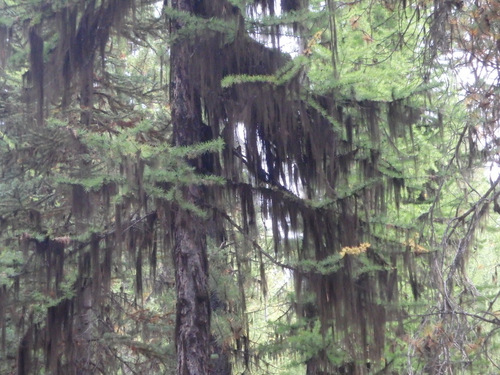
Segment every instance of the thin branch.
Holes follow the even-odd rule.
[[[455,315],[460,315],[469,317],[477,319],[487,323],[500,326],[500,319],[496,317],[497,316],[491,313],[485,312],[484,311],[485,314],[494,316],[494,318],[492,319],[488,319],[484,317],[477,314],[465,312],[466,311],[458,311],[454,310],[456,311],[443,311],[431,312],[423,314],[412,314],[411,317],[421,317],[423,318],[431,316]]]

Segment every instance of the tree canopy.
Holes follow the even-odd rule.
[[[187,0],[157,1],[141,0],[0,0],[0,242],[0,372],[8,374],[354,374],[397,374],[496,373],[498,369],[500,307],[497,274],[500,261],[496,248],[499,207],[498,145],[500,64],[500,5],[494,0],[460,1],[407,1]]]

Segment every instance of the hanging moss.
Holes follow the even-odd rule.
[[[289,232],[302,232],[303,242],[299,259],[314,259],[319,261],[339,251],[344,246],[355,246],[370,234],[357,215],[359,202],[355,200],[338,198],[337,189],[351,169],[345,166],[357,161],[360,165],[360,180],[369,182],[363,190],[362,209],[368,211],[385,212],[388,192],[393,191],[398,203],[404,181],[398,178],[386,179],[380,168],[380,152],[382,111],[389,110],[391,135],[398,137],[406,135],[403,128],[410,126],[420,116],[400,109],[401,104],[370,101],[339,103],[327,97],[316,98],[320,109],[311,107],[302,97],[297,85],[298,75],[282,85],[275,86],[270,78],[287,63],[280,54],[253,41],[244,34],[238,34],[234,41],[226,44],[223,37],[214,33],[198,39],[199,54],[194,54],[189,75],[193,82],[199,83],[198,90],[215,138],[219,134],[227,140],[220,172],[232,180],[250,184],[263,198],[262,212],[271,219],[275,251],[279,253],[288,240]],[[317,313],[325,332],[331,324],[355,360],[380,358],[385,335],[383,327],[389,314],[381,301],[394,294],[394,289],[375,281],[388,276],[385,269],[372,273],[358,273],[361,264],[355,259],[347,257],[341,270],[327,276],[298,276],[297,294],[312,287],[318,308]],[[330,196],[330,205],[317,207],[297,203],[298,199],[287,199],[286,185],[290,170],[294,171],[298,190],[304,190],[308,198],[320,201]],[[248,189],[239,190],[244,224],[251,222],[254,214],[249,211]],[[237,149],[234,138],[236,127],[241,125],[245,128],[244,152]],[[370,148],[362,150],[364,157],[359,157],[358,138],[363,131],[369,135]],[[343,116],[345,106],[360,113],[355,134],[352,116]],[[343,123],[347,133],[345,138],[323,113],[331,114],[334,121]],[[222,87],[223,78],[229,75],[243,78]],[[248,175],[237,173],[242,163]],[[391,285],[396,286],[393,272]],[[244,77],[261,77],[256,80]],[[221,48],[224,59],[220,60]]]
[[[44,116],[43,110],[44,106],[44,42],[42,38],[38,33],[35,27],[31,27],[29,32],[30,54],[30,58],[31,70],[29,76],[30,80],[33,84],[33,87],[37,104],[36,118],[39,126],[43,126]]]
[[[152,277],[156,279],[159,254],[166,258],[172,245],[178,263],[177,280],[191,280],[196,272],[194,288],[202,323],[209,324],[208,291],[195,282],[206,282],[206,255],[201,251],[199,263],[191,263],[189,246],[206,249],[206,236],[213,236],[220,243],[227,239],[228,219],[220,214],[228,199],[238,204],[242,232],[249,238],[257,233],[258,210],[271,221],[275,255],[284,253],[301,261],[323,262],[338,256],[336,267],[328,271],[294,270],[298,314],[321,323],[321,333],[331,332],[353,361],[354,371],[367,372],[360,363],[381,358],[385,337],[384,324],[396,315],[383,302],[397,299],[398,274],[396,257],[392,254],[390,267],[377,253],[382,245],[374,243],[371,251],[360,255],[348,254],[341,258],[342,249],[377,239],[370,232],[370,215],[384,212],[393,195],[398,206],[405,182],[403,176],[381,160],[382,123],[387,120],[391,139],[403,138],[421,114],[399,99],[386,103],[367,100],[339,99],[334,91],[320,96],[307,91],[301,61],[290,62],[290,57],[251,38],[245,28],[244,10],[227,1],[196,1],[187,18],[182,12],[171,12],[171,29],[184,28],[172,40],[172,124],[174,145],[185,147],[222,138],[225,147],[219,152],[196,154],[185,162],[191,170],[206,175],[214,174],[228,180],[224,186],[200,186],[194,178],[191,182],[153,179],[155,192],[162,192],[153,201],[148,194],[153,190],[145,181],[148,164],[139,152],[116,161],[118,174],[127,191],[101,180],[95,190],[87,189],[82,180],[92,173],[92,156],[84,144],[77,148],[81,156],[78,173],[68,195],[67,226],[85,239],[73,250],[79,260],[74,298],[62,300],[47,308],[46,347],[48,371],[58,371],[80,353],[71,351],[74,337],[63,335],[86,326],[90,307],[98,311],[104,294],[110,290],[114,262],[121,260],[123,244],[134,267],[136,303],[142,302],[146,262],[148,258]],[[59,102],[65,110],[78,98],[80,111],[77,122],[87,132],[100,125],[96,107],[96,70],[106,71],[105,50],[112,26],[119,27],[125,14],[135,6],[133,1],[110,0],[78,2],[55,11],[57,46],[44,58],[44,34],[34,26],[29,32],[31,69],[30,76],[37,105],[38,123],[43,124],[44,103]],[[50,237],[36,243],[36,249],[52,267],[43,274],[46,287],[59,294],[68,247]],[[29,373],[34,337],[30,326],[19,347],[19,372]],[[339,371],[339,367],[329,362],[327,354],[321,352],[309,368],[327,372]],[[421,294],[414,266],[408,253],[405,260],[415,298]],[[244,354],[245,366],[250,363],[249,334],[238,336],[235,341]],[[238,254],[238,284],[244,312],[244,257]],[[29,220],[37,232],[43,232],[44,220],[37,211],[31,211]],[[282,1],[283,11],[296,11],[307,7],[306,1]],[[193,26],[197,22],[209,22],[213,17],[227,28],[211,27],[201,32]],[[179,318],[191,308],[187,296],[179,296]],[[255,1],[253,5],[274,14],[274,1]],[[346,188],[354,169],[358,171],[359,188]],[[263,294],[267,293],[265,272],[261,257],[260,270]],[[99,226],[101,204],[105,206],[105,225]],[[314,294],[315,303],[303,303],[302,296]],[[110,110],[114,115],[124,108],[115,103]],[[68,348],[64,355],[57,349],[64,340]],[[297,232],[301,234],[300,244],[292,247]],[[85,336],[79,344],[86,345],[91,341]],[[276,29],[269,27],[269,35],[276,35]],[[122,134],[117,126],[110,134]],[[244,128],[245,140],[238,139]],[[249,331],[247,320],[242,331]],[[168,135],[156,138],[164,142]],[[159,161],[156,168],[166,168]],[[251,252],[249,243],[243,251]],[[176,181],[182,186],[171,188]],[[49,83],[43,78],[54,77]]]

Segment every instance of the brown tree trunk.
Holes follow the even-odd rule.
[[[76,326],[77,330],[74,345],[75,343],[75,349],[73,361],[73,374],[80,375],[90,375],[94,373],[93,361],[95,360],[92,348],[92,336],[93,328],[92,309],[93,305],[92,286],[89,279],[83,279],[81,283],[77,300],[79,314],[77,318]]]
[[[176,270],[177,311],[176,328],[177,374],[182,375],[208,374],[208,369],[210,337],[210,310],[207,286],[207,269],[206,248],[203,230],[204,223],[194,215],[179,211],[175,223],[175,234],[174,259]]]
[[[176,325],[177,375],[197,375],[208,374],[210,335],[210,307],[208,285],[208,264],[206,246],[206,221],[194,213],[179,207],[175,213],[174,228],[174,243],[173,255],[176,272],[177,314]],[[171,48],[171,101],[174,145],[179,146],[193,145],[201,141],[202,127],[201,108],[199,95],[188,73],[188,69],[193,53],[193,41],[177,33],[178,37]],[[198,205],[206,198],[204,187],[193,185],[183,188],[182,194],[185,201]],[[174,9],[191,13],[195,11],[193,1],[187,0],[175,0],[171,2]],[[175,34],[184,26],[181,21],[172,21],[172,30]]]

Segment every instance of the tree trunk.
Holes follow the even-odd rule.
[[[183,375],[208,374],[210,327],[210,309],[207,288],[207,266],[206,251],[203,230],[203,224],[200,219],[191,214],[178,211],[175,223],[175,234],[174,259],[176,270],[177,311],[176,328],[177,374]]]
[[[93,362],[95,360],[92,348],[92,333],[93,329],[92,308],[93,305],[92,286],[88,278],[81,281],[79,298],[77,300],[79,314],[77,318],[77,333],[75,339],[75,351],[73,361],[73,373],[77,375],[90,375],[94,373]]]
[[[174,243],[173,255],[176,272],[177,311],[176,326],[177,375],[195,375],[208,374],[210,335],[210,307],[208,287],[208,264],[206,246],[206,221],[194,213],[179,207],[175,213],[174,228]],[[188,67],[193,54],[193,41],[187,39],[184,35],[178,37],[171,48],[171,101],[174,145],[179,146],[193,145],[201,141],[202,129],[201,108],[199,94],[193,84],[188,73]],[[205,188],[193,184],[182,189],[183,200],[198,205],[205,199]],[[172,5],[176,10],[194,13],[194,4],[189,0],[173,0]],[[177,33],[183,26],[182,21],[173,20],[172,31]]]

